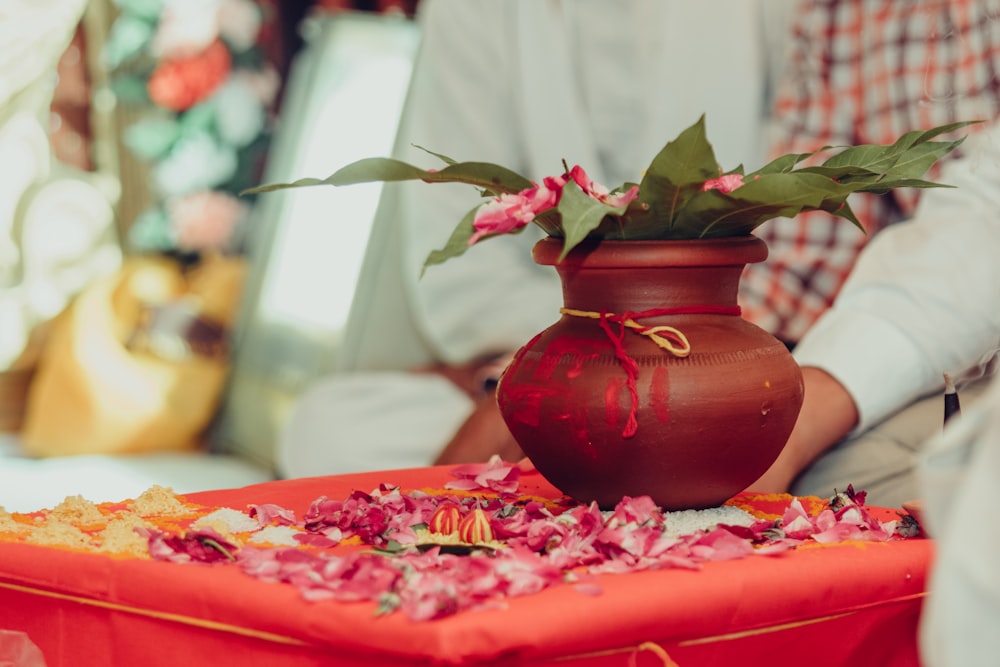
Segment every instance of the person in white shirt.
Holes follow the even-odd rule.
[[[993,381],[988,393],[970,409],[963,405],[962,418],[950,421],[944,433],[930,442],[919,466],[922,500],[921,520],[925,531],[938,542],[929,585],[929,593],[922,612],[920,630],[921,658],[926,667],[984,667],[995,665],[1000,651],[1000,637],[995,630],[1000,624],[1000,572],[996,566],[996,555],[1000,550],[1000,523],[995,516],[995,495],[1000,483],[1000,381]]]
[[[632,180],[662,144],[704,111],[721,164],[761,164],[771,85],[780,78],[784,38],[795,2],[733,2],[721,9],[716,3],[558,1],[488,2],[429,0],[421,5],[424,35],[394,155],[425,167],[437,164],[413,143],[457,159],[493,161],[535,178],[559,172],[563,160],[584,165],[596,181],[612,186]],[[494,452],[514,461],[520,453],[499,416],[493,397],[480,391],[480,381],[496,356],[515,349],[557,319],[562,294],[551,269],[533,264],[529,249],[540,233],[533,225],[517,236],[497,239],[419,275],[427,252],[443,245],[457,221],[479,200],[470,187],[408,183],[389,186],[379,208],[335,374],[317,383],[297,404],[282,435],[278,453],[279,472],[290,477],[487,459]],[[917,495],[913,473],[916,451],[941,422],[940,391],[945,371],[962,380],[963,401],[973,401],[979,388],[969,384],[991,355],[994,329],[969,319],[1000,287],[995,263],[969,260],[992,251],[988,213],[996,195],[974,165],[989,158],[990,139],[964,145],[966,160],[935,178],[958,188],[929,190],[915,220],[872,237],[872,249],[835,307],[795,349],[805,377],[806,399],[799,425],[780,458],[754,489],[824,496],[849,484],[868,490],[871,503],[894,506]],[[693,67],[676,67],[694,53],[715,55]]]
[[[763,491],[792,491],[799,494],[822,492],[849,483],[868,491],[871,505],[896,506],[920,494],[913,472],[923,443],[943,424],[942,390],[946,373],[958,380],[962,405],[971,405],[983,392],[994,369],[1000,340],[1000,125],[996,122],[965,140],[962,156],[945,164],[939,181],[955,187],[926,190],[912,220],[889,227],[870,240],[835,302],[802,339],[793,352],[805,375],[805,397],[798,421],[779,459],[752,488]]]
[[[641,179],[641,171],[665,143],[705,113],[708,132],[722,165],[763,163],[763,130],[769,107],[769,89],[779,74],[791,0],[728,0],[712,2],[677,0],[543,0],[422,0],[419,19],[423,36],[393,156],[428,168],[442,165],[413,144],[457,159],[496,162],[535,179],[562,173],[563,163],[583,165],[593,179],[610,187]],[[533,225],[516,237],[491,239],[488,248],[473,248],[463,256],[420,272],[428,252],[444,245],[458,221],[480,200],[473,187],[387,184],[375,221],[334,375],[318,382],[299,399],[284,429],[278,449],[278,468],[285,477],[426,465],[431,463],[483,459],[496,452],[513,459],[520,453],[501,420],[494,400],[478,387],[493,358],[512,351],[558,319],[562,288],[553,270],[533,263],[529,249],[541,235]]]

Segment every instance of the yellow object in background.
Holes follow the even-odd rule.
[[[118,274],[87,287],[52,323],[29,392],[21,438],[26,452],[36,456],[141,453],[198,449],[219,404],[229,369],[225,340],[236,317],[245,268],[245,260],[211,255],[189,271],[165,258],[134,257],[127,260]]]

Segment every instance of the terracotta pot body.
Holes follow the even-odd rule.
[[[800,370],[782,342],[738,316],[737,293],[741,272],[747,263],[761,261],[768,255],[764,241],[751,237],[687,241],[619,241],[581,244],[560,263],[561,239],[544,239],[535,246],[534,257],[539,264],[555,265],[563,284],[564,308],[579,312],[565,315],[519,350],[498,385],[498,403],[509,429],[541,474],[566,495],[610,509],[625,496],[650,495],[659,506],[671,510],[718,506],[756,480],[778,456],[797,418],[803,392]],[[690,353],[683,357],[661,348],[651,337],[609,319],[593,319],[599,313],[621,314],[656,310],[669,312],[635,320],[639,326],[670,326],[689,342]],[[661,339],[682,340],[667,328],[658,332]],[[633,363],[632,382],[626,368]]]

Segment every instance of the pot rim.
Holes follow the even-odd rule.
[[[533,247],[532,254],[534,261],[540,265],[571,266],[583,268],[693,266],[734,266],[763,261],[768,255],[767,243],[753,234],[744,236],[701,239],[645,240],[610,240],[588,239],[577,245],[560,263],[559,258],[563,245],[563,238],[547,237],[540,240]]]

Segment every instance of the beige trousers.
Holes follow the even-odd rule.
[[[837,490],[844,490],[851,483],[856,490],[868,491],[866,504],[887,507],[899,507],[903,502],[918,498],[920,494],[915,471],[920,453],[928,439],[940,433],[943,426],[943,396],[931,396],[918,401],[866,432],[845,440],[832,448],[796,479],[791,490],[793,494],[829,497]],[[990,384],[990,378],[985,378],[958,388],[959,396],[963,408],[974,404]]]

